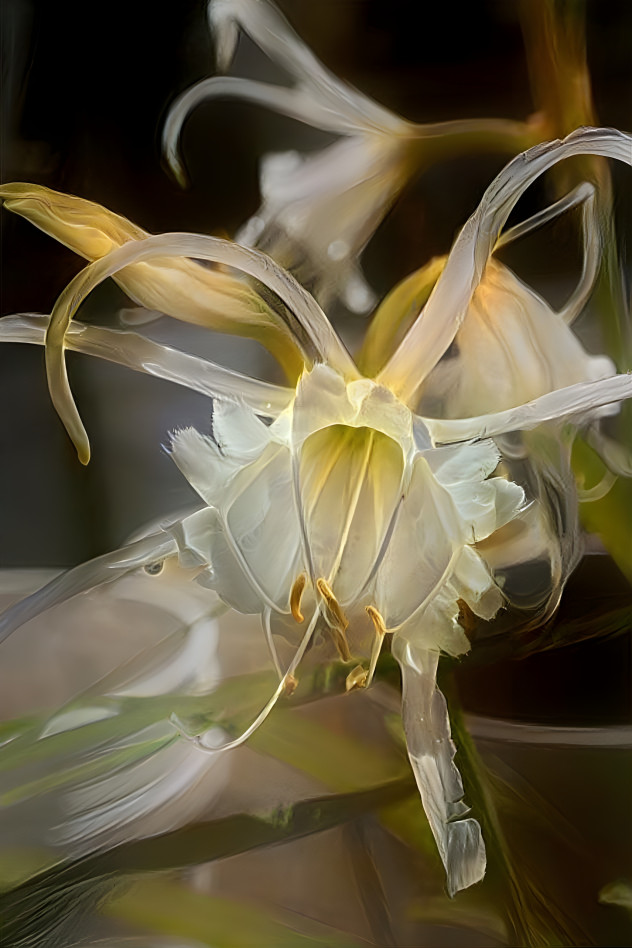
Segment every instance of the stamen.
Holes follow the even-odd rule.
[[[349,623],[330,586],[324,578],[317,579],[316,585],[319,592],[325,601],[329,615],[328,622],[332,637],[342,661],[346,662],[351,660],[351,654],[345,632],[348,627]]]
[[[347,619],[330,586],[324,578],[317,579],[317,589],[325,600],[328,607],[337,624],[343,633],[347,629],[349,624]]]
[[[304,573],[301,573],[296,579],[293,584],[290,596],[290,606],[292,615],[297,623],[301,623],[304,621],[304,617],[300,610],[300,606],[303,592],[306,584],[306,577]]]
[[[375,632],[375,638],[373,644],[368,672],[366,677],[365,688],[371,684],[373,678],[385,635],[388,631],[381,613],[375,607],[368,605],[365,610],[374,624]]]
[[[379,611],[373,606],[370,605],[365,608],[374,625],[376,633],[380,636],[384,636],[387,632],[384,620]]]
[[[355,690],[366,687],[367,682],[367,672],[362,665],[357,665],[347,676],[345,685],[347,693],[353,690]]]
[[[284,690],[284,695],[289,698],[294,692],[298,685],[298,680],[293,674],[289,674],[286,678]]]

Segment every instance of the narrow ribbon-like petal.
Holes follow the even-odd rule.
[[[520,155],[506,166],[488,188],[478,208],[461,231],[451,251],[445,267],[424,309],[378,378],[408,403],[414,403],[422,382],[447,349],[464,317],[472,295],[480,281],[501,229],[519,198],[535,179],[558,162],[573,155],[590,154],[613,158],[632,166],[632,136],[610,129],[580,129],[563,140],[539,145]]]
[[[294,395],[293,390],[255,379],[196,356],[166,346],[133,332],[112,330],[72,321],[65,336],[65,347],[71,350],[104,359],[177,384],[213,398],[228,398],[240,401],[262,417],[275,418],[286,409]],[[44,345],[49,323],[49,316],[33,314],[17,314],[0,319],[0,341],[26,343]]]
[[[220,269],[210,269],[180,255],[169,258],[166,254],[163,260],[157,257],[137,263],[133,261],[112,276],[132,299],[148,309],[222,332],[248,336],[257,339],[277,357],[293,382],[297,376],[303,362],[292,338],[259,293],[240,277]],[[131,241],[143,240],[151,235],[132,222],[92,202],[36,185],[16,183],[0,186],[0,196],[6,208],[23,217],[91,262],[100,259]]]
[[[396,635],[393,644],[393,651],[399,662],[402,672],[402,714],[409,756],[427,817],[446,871],[448,891],[450,895],[481,880],[485,874],[486,854],[479,823],[468,815],[469,809],[463,801],[464,790],[460,775],[453,761],[456,749],[451,739],[450,724],[445,699],[435,684],[438,652],[426,651]],[[437,610],[436,615],[427,617],[426,621],[446,621],[442,610]]]
[[[489,438],[511,431],[530,430],[545,422],[587,413],[590,419],[597,409],[632,397],[632,374],[623,374],[591,382],[579,383],[549,393],[515,408],[470,418],[454,419],[422,418],[435,443],[448,443]]]
[[[96,558],[78,566],[55,578],[42,588],[5,611],[0,619],[0,643],[18,628],[51,607],[58,605],[79,594],[102,584],[110,582],[130,571],[145,565],[150,565],[177,552],[177,547],[173,538],[161,531],[136,541],[114,552]]]
[[[66,333],[72,317],[83,300],[99,283],[133,263],[164,257],[190,257],[218,262],[245,272],[258,279],[279,296],[288,309],[286,325],[279,316],[278,326],[299,347],[307,364],[313,360],[326,361],[347,377],[357,378],[358,372],[345,348],[317,303],[292,277],[264,255],[221,239],[192,234],[164,234],[137,241],[131,241],[86,268],[73,279],[60,296],[53,310],[46,341],[46,362],[51,398],[77,450],[82,463],[87,463],[90,457],[89,442],[70,390],[63,354]]]

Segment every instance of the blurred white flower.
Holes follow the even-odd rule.
[[[265,155],[261,165],[260,186],[263,205],[236,235],[239,242],[264,251],[288,270],[326,307],[337,297],[354,313],[369,312],[376,298],[364,278],[357,259],[401,190],[423,163],[437,159],[448,140],[465,142],[470,149],[484,142],[517,151],[526,146],[526,128],[521,123],[496,119],[467,120],[421,125],[404,120],[326,70],[270,0],[210,0],[209,21],[214,35],[219,71],[229,69],[241,29],[274,61],[287,72],[293,84],[286,86],[233,77],[215,77],[197,83],[178,98],[169,113],[163,136],[164,153],[177,179],[183,184],[186,175],[177,150],[180,131],[189,112],[205,99],[234,97],[264,105],[310,126],[340,136],[332,145],[305,155],[295,151]]]
[[[285,328],[306,366],[295,390],[245,380],[211,365],[205,378],[198,359],[177,380],[199,390],[211,378],[222,379],[213,402],[212,429],[208,437],[188,428],[172,435],[173,458],[204,501],[204,508],[99,564],[87,564],[5,614],[0,633],[6,635],[39,610],[140,565],[178,554],[182,566],[200,571],[197,578],[240,612],[260,615],[280,679],[270,700],[240,737],[223,745],[224,749],[244,741],[264,719],[281,693],[290,688],[297,668],[311,644],[329,640],[343,661],[355,661],[346,681],[350,689],[369,684],[385,635],[390,633],[403,676],[403,716],[410,759],[452,893],[481,879],[486,865],[480,827],[463,802],[445,702],[434,681],[439,653],[462,654],[469,644],[457,620],[460,600],[481,618],[493,618],[504,599],[477,547],[520,516],[524,496],[521,487],[495,472],[500,455],[493,438],[597,409],[632,396],[632,376],[620,375],[556,389],[526,403],[474,417],[438,419],[414,414],[424,382],[461,327],[504,223],[520,195],[537,176],[568,155],[586,153],[601,154],[632,163],[632,138],[616,131],[588,129],[520,155],[501,172],[458,237],[427,305],[375,379],[363,378],[319,306],[301,286],[264,255],[214,238],[183,234],[165,235],[129,242],[80,273],[61,296],[50,319],[57,343],[48,356],[49,378],[62,418],[85,459],[89,446],[63,371],[64,342],[147,371],[144,344],[131,339],[132,359],[113,342],[116,333],[66,332],[74,311],[94,285],[128,266],[170,256],[212,260],[244,271],[264,283],[286,305]],[[47,320],[13,318],[0,338],[44,342]],[[173,379],[174,352],[153,344],[152,372]],[[218,754],[216,729],[196,743]],[[289,642],[291,658],[283,662],[277,645]],[[495,385],[491,372],[480,384]]]

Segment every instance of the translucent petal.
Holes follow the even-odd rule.
[[[177,542],[180,561],[185,568],[203,568],[197,577],[198,584],[215,591],[222,601],[242,614],[259,614],[264,607],[264,602],[255,584],[250,581],[237,557],[227,542],[224,525],[216,509],[205,508],[171,525],[168,530]]]
[[[452,741],[446,702],[435,683],[438,654],[417,647],[396,635],[393,642],[393,651],[402,669],[402,714],[409,755],[425,811],[446,871],[448,891],[450,895],[483,879],[486,866],[485,848],[478,822],[467,815],[469,809],[463,802],[464,791],[460,775],[453,761],[456,749]],[[442,621],[440,615],[435,615],[435,621]]]
[[[260,593],[266,604],[280,612],[290,612],[289,598],[294,581],[303,569],[300,526],[294,498],[294,488],[290,453],[286,446],[271,444],[258,459],[240,470],[231,481],[225,496],[218,503],[229,544],[237,556],[247,576]]]
[[[275,417],[287,407],[294,395],[291,389],[254,379],[196,356],[176,350],[131,332],[121,332],[73,321],[65,335],[65,348],[95,356],[170,381],[214,398],[228,397],[242,402],[263,417]],[[49,322],[49,316],[30,314],[21,314],[3,317],[0,321],[0,341],[28,343],[44,345]]]
[[[459,598],[465,601],[474,614],[489,621],[494,617],[505,601],[502,592],[494,582],[484,561],[478,553],[470,547],[466,546],[461,552],[456,562],[450,582]]]
[[[335,114],[342,114],[346,122],[346,132],[350,133],[355,130],[354,126],[366,127],[367,123],[380,127],[399,121],[396,117],[339,79],[323,66],[306,44],[299,37],[279,10],[267,0],[215,0],[210,9],[209,20],[213,29],[219,28],[221,59],[222,66],[227,62],[234,46],[234,33],[228,33],[230,23],[237,23],[266,54],[270,59],[288,72],[296,81],[309,89],[314,99],[319,100]]]
[[[270,440],[268,435],[259,445],[253,444],[251,457],[244,457],[222,450],[222,446],[214,438],[204,435],[191,427],[173,433],[171,439],[171,450],[174,461],[187,479],[209,506],[217,507],[226,491],[229,480],[246,463],[261,453]],[[238,408],[236,414],[240,421],[248,413],[242,408]],[[268,433],[262,424],[263,432]]]
[[[596,409],[632,397],[632,374],[623,374],[612,377],[573,385],[551,392],[515,408],[471,418],[453,419],[422,418],[435,443],[446,443],[494,437],[507,432],[532,429],[545,422],[582,414],[593,414]]]
[[[459,354],[452,359],[451,385],[447,380],[438,379],[443,391],[436,391],[447,417],[460,417],[514,407],[546,393],[572,384],[606,377],[615,373],[615,365],[608,357],[588,355],[566,321],[567,316],[554,312],[545,300],[523,283],[505,266],[491,259],[472,298],[464,321],[455,336]],[[575,312],[585,304],[585,289],[567,305]],[[433,388],[433,373],[425,390]]]
[[[262,254],[216,238],[191,234],[164,234],[138,241],[131,241],[100,260],[96,261],[75,277],[61,295],[54,307],[47,336],[46,364],[52,400],[74,443],[84,464],[89,460],[89,441],[70,392],[63,355],[65,337],[70,321],[85,296],[107,277],[132,264],[158,257],[193,257],[221,263],[241,270],[258,279],[279,296],[289,308],[288,322],[284,329],[289,339],[299,346],[307,362],[315,359],[326,361],[343,374],[353,378],[358,374],[352,360],[317,303],[291,277]]]
[[[537,177],[563,159],[578,154],[603,155],[632,165],[632,136],[610,129],[579,129],[563,140],[539,145],[520,155],[506,166],[488,188],[478,208],[461,231],[451,251],[445,267],[424,309],[405,338],[380,374],[379,379],[394,390],[402,399],[410,403],[414,401],[421,383],[449,346],[464,317],[472,295],[482,276],[501,229],[520,196]]]
[[[164,531],[143,538],[117,550],[86,562],[60,575],[39,590],[19,602],[3,613],[0,619],[0,643],[22,625],[48,609],[94,587],[111,582],[128,572],[144,565],[150,565],[177,552],[175,541]]]
[[[424,458],[418,458],[414,464],[409,484],[398,509],[397,518],[389,538],[388,545],[376,576],[374,593],[377,605],[388,629],[397,628],[430,599],[447,579],[453,567],[456,551],[466,540],[464,525],[447,490],[439,485]]]
[[[308,538],[313,582],[324,577],[342,605],[353,604],[379,565],[387,535],[401,497],[404,474],[404,458],[400,445],[380,432],[367,427],[354,428],[342,425],[333,425],[318,431],[306,439],[301,448],[298,464],[298,482],[302,516]]]

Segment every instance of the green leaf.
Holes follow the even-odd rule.
[[[608,551],[626,577],[632,582],[632,478],[619,478],[605,496],[600,499],[580,505],[580,519],[585,529],[599,536]],[[578,437],[574,444],[572,460],[574,472],[581,482],[589,486],[598,483],[608,471],[596,452]]]
[[[415,789],[412,775],[370,789],[349,793],[307,799],[264,815],[238,814],[216,820],[197,823],[164,834],[119,845],[107,851],[69,862],[31,877],[27,882],[4,893],[0,898],[0,913],[11,912],[12,908],[27,899],[30,892],[69,888],[77,884],[121,874],[133,874],[148,871],[175,869],[209,862],[261,847],[300,838],[327,830],[407,796]]]

